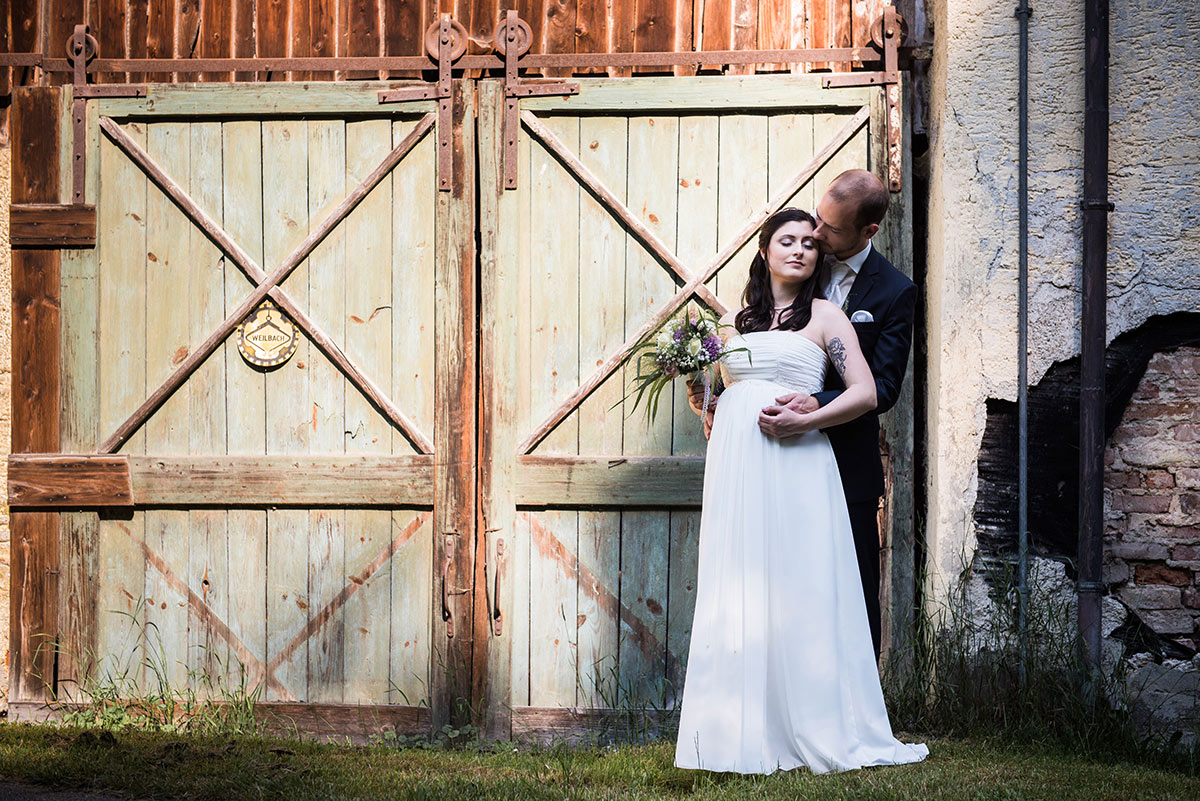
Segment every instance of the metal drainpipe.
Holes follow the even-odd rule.
[[[1014,13],[1019,22],[1019,96],[1018,101],[1019,123],[1019,217],[1018,340],[1018,573],[1017,578],[1018,600],[1019,667],[1021,686],[1025,684],[1026,674],[1028,605],[1029,599],[1028,576],[1028,394],[1027,390],[1028,340],[1028,45],[1028,23],[1033,11],[1026,0],[1022,0]]]
[[[1102,581],[1103,503],[1103,470],[1105,387],[1107,232],[1109,204],[1108,193],[1108,134],[1109,112],[1108,90],[1109,0],[1085,0],[1085,87],[1083,221],[1082,248],[1083,263],[1082,288],[1080,419],[1080,484],[1078,572],[1078,622],[1083,642],[1085,663],[1093,680],[1100,667],[1100,638]],[[1089,688],[1094,697],[1097,685],[1091,680]]]

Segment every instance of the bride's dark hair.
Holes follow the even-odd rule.
[[[758,248],[750,267],[748,280],[742,296],[743,308],[735,317],[735,327],[739,333],[768,330],[771,326],[775,312],[775,303],[770,284],[770,275],[764,254],[767,250],[773,236],[780,227],[789,222],[807,222],[815,229],[816,221],[812,215],[801,209],[789,207],[778,211],[767,219],[759,231]],[[781,314],[778,328],[782,330],[799,330],[807,326],[811,318],[812,300],[824,297],[821,287],[827,269],[825,257],[821,256],[812,276],[802,284],[791,306]]]

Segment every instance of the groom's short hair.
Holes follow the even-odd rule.
[[[889,205],[889,192],[880,179],[868,170],[852,169],[843,172],[833,179],[826,192],[839,203],[852,202],[856,207],[855,226],[860,229],[870,224],[881,224]]]

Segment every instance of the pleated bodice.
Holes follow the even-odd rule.
[[[739,381],[756,380],[774,383],[793,391],[811,394],[822,390],[828,361],[825,349],[797,331],[768,330],[735,335],[727,342],[730,348],[745,348],[749,350],[728,354],[722,362],[722,378],[727,388]]]

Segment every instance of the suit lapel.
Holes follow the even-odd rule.
[[[877,251],[872,247],[871,251],[854,281],[844,307],[848,316],[861,307],[864,299],[874,283],[878,272],[878,265],[877,261],[880,257]]]

